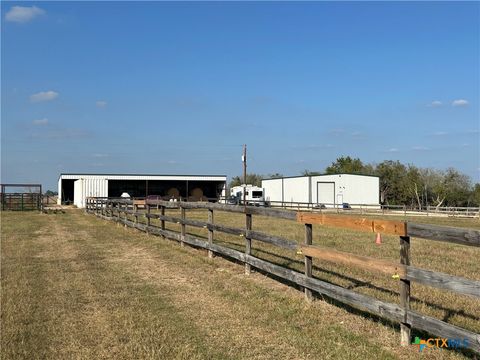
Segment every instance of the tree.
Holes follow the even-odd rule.
[[[277,173],[271,173],[273,174],[269,174],[264,178],[267,179],[282,178],[283,176],[283,174]]]
[[[373,166],[366,167],[363,163],[359,158],[353,158],[353,160],[350,156],[344,157],[342,156],[325,169],[325,174],[337,174],[341,173],[354,174],[364,174],[369,171],[373,171]]]
[[[375,173],[380,179],[380,198],[382,203],[396,205],[405,204],[408,200],[405,181],[404,181],[407,171],[406,166],[397,161],[386,160],[376,166]]]
[[[305,169],[301,174],[301,175],[306,176],[315,176],[322,175],[322,173],[320,172],[314,171],[310,171],[307,169]]]
[[[261,179],[265,177],[261,176],[263,175],[251,173],[253,174],[247,174],[246,179],[247,184],[249,184],[257,186],[261,186]],[[234,177],[233,177],[229,185],[229,189],[235,186],[238,186],[243,184],[243,176],[236,176]]]
[[[468,176],[459,172],[453,168],[448,168],[444,175],[445,197],[445,201],[448,206],[467,206],[471,192],[472,188],[471,182]]]
[[[46,196],[53,196],[58,195],[58,193],[50,190],[47,190],[45,193]]]
[[[472,199],[472,203],[471,205],[480,207],[480,183],[476,183],[472,191],[471,198]]]

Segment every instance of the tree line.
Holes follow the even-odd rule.
[[[391,205],[406,205],[413,208],[451,206],[459,207],[468,206],[480,206],[480,183],[473,184],[470,177],[460,172],[452,167],[445,170],[419,167],[411,164],[404,164],[399,161],[387,160],[380,163],[364,163],[358,158],[347,156],[338,158],[325,168],[323,172],[304,170],[300,175],[309,176],[343,173],[378,176],[380,180],[380,200],[382,204]],[[280,173],[266,175],[254,174],[247,174],[247,184],[261,186],[261,180],[267,178],[283,177]],[[243,177],[235,176],[230,183],[230,187],[239,185],[243,183]]]

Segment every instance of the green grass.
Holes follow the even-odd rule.
[[[130,359],[135,358],[221,359],[231,358],[282,359],[350,359],[357,358],[406,359],[418,357],[418,350],[413,347],[400,348],[398,329],[321,300],[310,304],[305,302],[301,292],[257,273],[245,276],[242,266],[220,258],[208,259],[205,252],[119,226],[73,209],[65,214],[45,215],[34,213],[2,212],[1,293],[1,354],[4,359],[65,358],[85,359],[100,358]],[[478,258],[478,249],[474,249],[419,240],[411,242],[415,263],[478,279],[479,265],[473,258]],[[373,236],[330,229],[314,230],[315,242],[361,254],[398,259],[398,239],[386,237],[380,249],[373,244]],[[388,299],[398,297],[374,287],[398,290],[398,284],[381,276],[329,264],[317,264],[315,276],[347,286],[355,284],[357,290]],[[478,331],[479,305],[470,299],[451,294],[438,300],[429,288],[423,293],[415,286],[412,293],[420,299],[416,306],[441,315],[452,310],[462,310],[462,314],[454,314],[447,321]],[[298,224],[254,216],[254,228],[301,241],[304,229]],[[298,270],[302,270],[302,257],[254,241],[254,255]],[[217,213],[214,221],[239,227],[244,225],[244,218],[239,214]],[[244,239],[216,233],[214,242],[243,250]],[[423,353],[424,358],[463,358],[461,354],[449,351]],[[444,264],[429,250],[432,245],[446,252]],[[188,211],[189,217],[206,220],[207,216],[204,211]],[[206,230],[187,227],[190,233],[206,236]],[[360,285],[353,278],[362,278],[368,284]],[[177,224],[169,224],[170,228],[180,229]],[[447,250],[458,253],[454,257]]]

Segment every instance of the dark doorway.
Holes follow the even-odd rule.
[[[58,195],[60,195],[62,200],[62,204],[73,204],[74,198],[74,182],[78,179],[62,179],[62,186],[61,184],[62,193]]]

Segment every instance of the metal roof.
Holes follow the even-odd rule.
[[[281,177],[267,178],[261,179],[262,181],[273,180],[285,179],[292,178],[313,177],[330,176],[342,175],[359,176],[371,177],[375,177],[379,178],[380,177],[376,175],[360,174],[359,174],[339,173],[335,174],[327,174],[311,175],[307,175],[287,176]]]
[[[104,174],[82,173],[61,173],[59,177],[61,179],[94,179],[117,180],[180,180],[213,181],[226,181],[227,177],[226,175],[167,175],[145,174]]]

